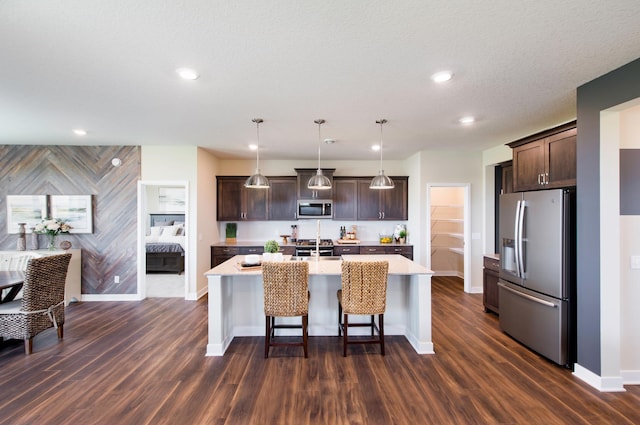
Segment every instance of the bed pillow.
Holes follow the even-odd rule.
[[[178,232],[179,228],[179,226],[164,226],[163,228],[162,226],[162,231],[161,235],[164,236],[176,236]]]
[[[151,227],[150,230],[150,236],[160,236],[162,233],[162,228],[160,227]]]

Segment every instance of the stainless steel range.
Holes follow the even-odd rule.
[[[296,256],[310,256],[315,255],[316,247],[317,242],[316,239],[298,239],[296,242]],[[333,240],[329,239],[321,239],[318,245],[319,256],[333,256]]]

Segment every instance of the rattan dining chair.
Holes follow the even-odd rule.
[[[266,322],[265,337],[264,357],[268,359],[270,347],[275,346],[302,346],[304,351],[304,357],[308,358],[308,307],[310,297],[308,287],[309,266],[307,262],[297,261],[286,261],[284,262],[262,262],[262,271],[264,294],[264,309]],[[292,342],[276,341],[275,329],[302,329],[302,342]],[[301,316],[302,320],[302,325],[290,324],[276,324],[275,317],[294,317]]]
[[[343,356],[347,357],[347,345],[352,344],[380,344],[381,354],[385,356],[384,333],[384,313],[386,309],[386,298],[388,267],[388,261],[343,261],[341,271],[342,289],[337,292],[339,312],[338,316],[339,328],[339,335],[343,335]],[[371,339],[360,338],[349,340],[348,327],[371,327]],[[349,323],[349,315],[369,315],[371,321],[363,323]],[[378,314],[378,326],[373,317]],[[374,330],[379,335],[375,338]]]
[[[12,339],[24,339],[25,354],[32,354],[32,338],[44,330],[53,327],[57,328],[58,339],[63,339],[63,327],[65,319],[64,293],[66,276],[72,254],[64,254],[30,259],[26,266],[23,288],[23,298],[0,304],[0,337]]]

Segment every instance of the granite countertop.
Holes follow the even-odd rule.
[[[495,254],[486,254],[483,256],[489,258],[500,261],[500,254],[499,254],[493,253]]]
[[[253,246],[264,246],[266,241],[238,240],[234,242],[222,241],[212,244],[211,246],[219,247],[232,246],[242,247]],[[358,243],[340,243],[334,240],[334,246],[403,246],[412,246],[412,244],[386,243],[380,243],[379,240],[367,241],[361,241]],[[295,247],[296,243],[289,240],[287,244],[283,244],[282,240],[278,240],[279,247],[290,246]]]
[[[400,255],[393,254],[391,255],[344,255],[340,258],[347,261],[378,261],[385,260],[389,261],[389,275],[411,275],[432,274],[432,271],[421,265]],[[246,275],[248,276],[261,274],[262,271],[260,267],[252,267],[244,268],[240,266],[245,256],[241,255],[237,255],[221,264],[206,272],[205,275],[237,276]],[[338,259],[334,260],[317,260],[312,259],[307,261],[309,264],[309,271],[310,275],[341,275],[341,264],[342,260]],[[291,256],[284,256],[285,261],[290,260]]]

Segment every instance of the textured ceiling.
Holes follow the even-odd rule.
[[[575,118],[576,87],[640,57],[640,0],[584,0],[490,1],[446,0],[414,1],[350,0],[214,1],[140,0],[0,1],[0,144],[195,145],[205,147],[223,158],[252,158],[247,146],[257,138],[253,117],[261,117],[261,159],[313,159],[317,154],[318,128],[313,119],[325,118],[321,137],[336,139],[335,145],[322,145],[322,158],[375,159],[378,155],[368,149],[381,138],[375,119],[386,118],[384,157],[399,160],[421,150],[483,150]],[[429,79],[431,73],[450,68],[456,75],[448,84],[438,86]],[[194,82],[178,79],[175,69],[183,66],[195,68],[202,76]],[[461,126],[457,120],[464,115],[475,115],[478,121],[473,126]],[[87,128],[88,136],[76,137],[71,128]]]

